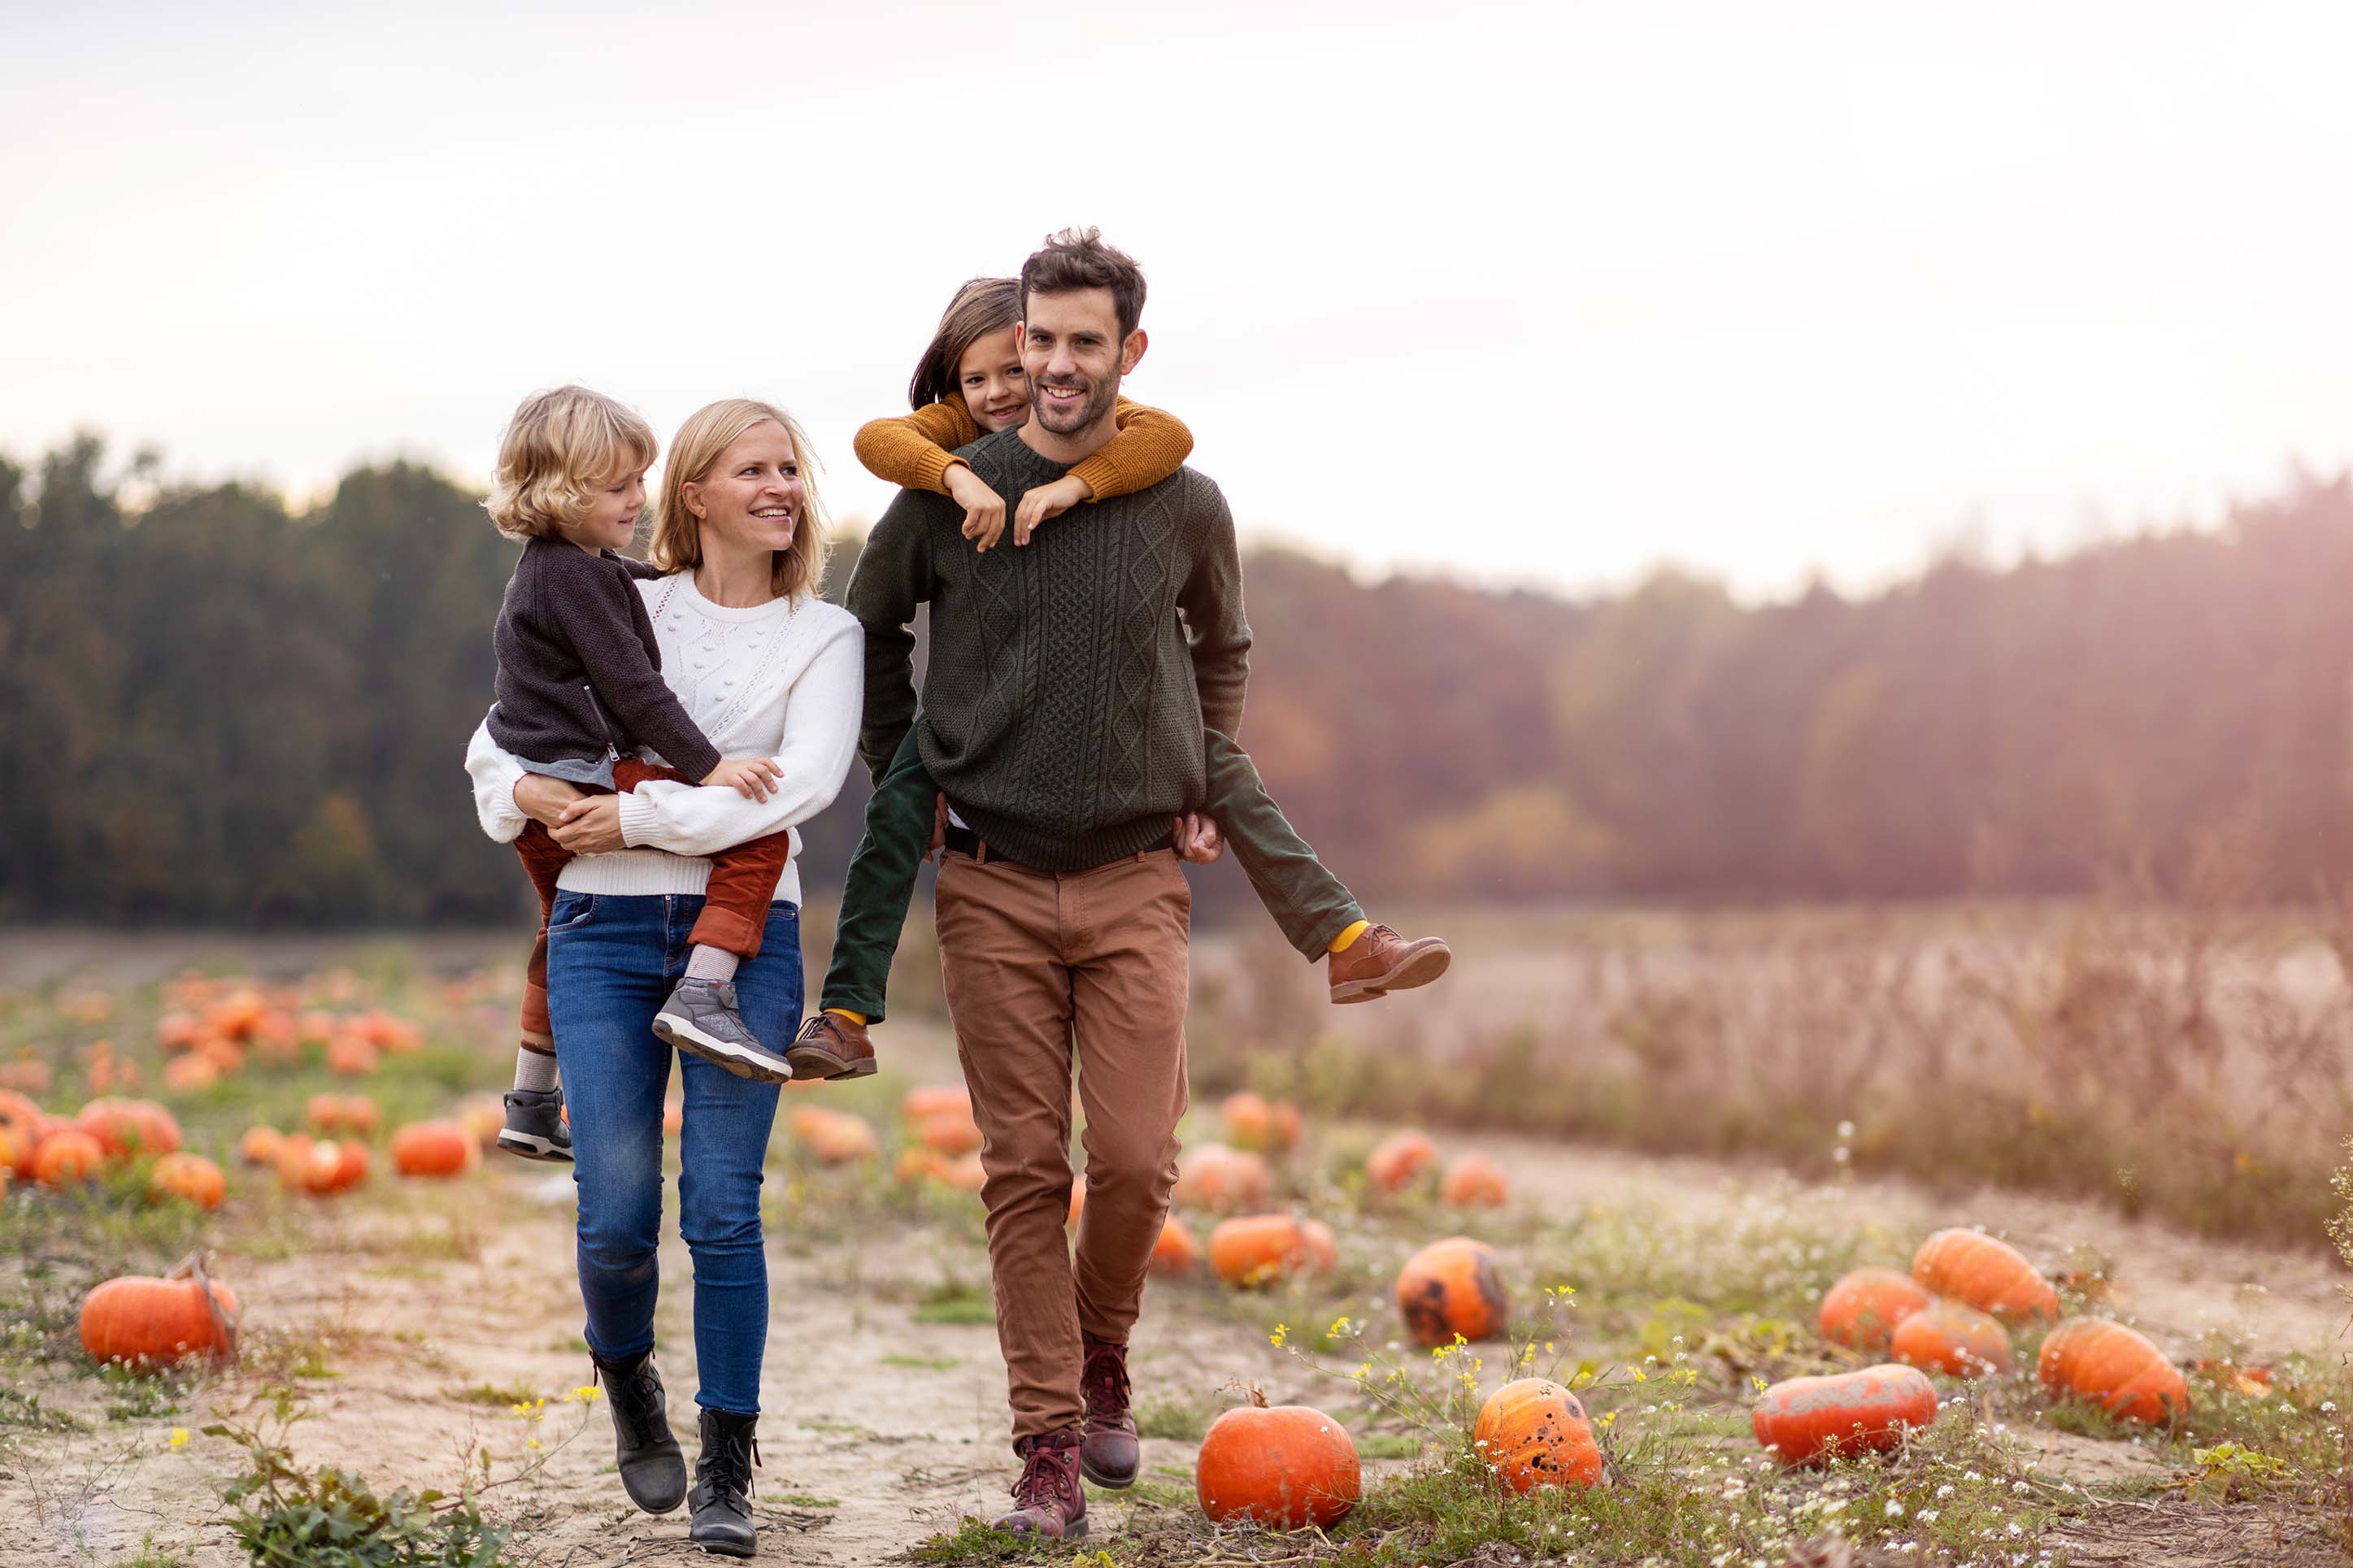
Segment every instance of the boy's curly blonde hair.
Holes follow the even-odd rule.
[[[653,432],[642,416],[610,398],[575,384],[530,395],[516,410],[501,440],[491,491],[482,504],[499,532],[517,540],[550,536],[586,519],[591,492],[652,466],[659,450]]]

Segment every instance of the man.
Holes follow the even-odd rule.
[[[995,1304],[1022,1469],[1004,1526],[1057,1538],[1086,1532],[1082,1472],[1103,1486],[1130,1485],[1138,1467],[1124,1352],[1176,1177],[1176,1127],[1188,1102],[1183,1030],[1188,980],[1189,895],[1171,833],[1195,859],[1216,858],[1216,826],[1187,814],[1204,794],[1204,726],[1230,736],[1240,726],[1250,644],[1231,514],[1213,482],[1187,468],[1148,489],[1092,504],[1086,518],[1039,531],[1026,547],[976,552],[962,533],[963,508],[930,492],[902,491],[868,538],[847,597],[866,631],[867,695],[861,752],[879,778],[913,724],[921,753],[952,811],[934,900],[944,988],[980,1129]],[[1121,382],[1145,353],[1142,270],[1091,228],[1055,236],[1024,265],[1021,348],[1032,416],[956,454],[1012,504],[1109,442]],[[1073,1058],[1085,1117],[1086,1203],[1074,1255],[1066,1238]],[[930,604],[929,671],[918,721],[910,625],[920,604]]]

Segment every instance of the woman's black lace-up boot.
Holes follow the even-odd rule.
[[[707,1408],[702,1410],[700,1430],[702,1445],[691,1501],[690,1541],[708,1552],[746,1558],[755,1554],[755,1532],[749,1502],[753,1468],[756,1461],[756,1416]]]

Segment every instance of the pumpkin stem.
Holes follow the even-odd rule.
[[[192,1279],[201,1290],[213,1321],[217,1339],[217,1354],[223,1360],[234,1360],[237,1353],[237,1320],[229,1314],[221,1301],[206,1268],[202,1250],[193,1251],[165,1277],[169,1279]]]
[[[1252,1407],[1262,1409],[1269,1408],[1269,1402],[1261,1386],[1257,1382],[1253,1381],[1247,1386]]]

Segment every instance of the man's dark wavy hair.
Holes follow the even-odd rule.
[[[1137,329],[1147,289],[1144,273],[1134,258],[1103,240],[1098,227],[1069,228],[1049,237],[1042,247],[1025,261],[1019,276],[1024,316],[1030,293],[1057,294],[1095,288],[1108,289],[1112,293],[1122,342]]]

